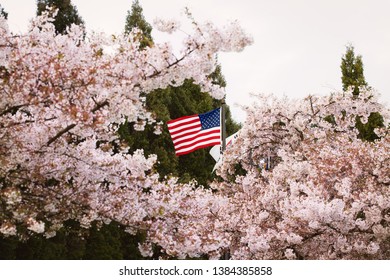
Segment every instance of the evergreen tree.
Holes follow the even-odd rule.
[[[110,259],[114,260],[125,259],[144,259],[138,249],[138,243],[142,242],[145,238],[139,234],[132,237],[122,226],[115,222],[111,222],[110,224],[99,226],[95,223],[90,230],[89,235],[86,241],[86,247],[84,259]]]
[[[137,28],[142,31],[141,38],[140,37],[141,48],[147,47],[152,45],[153,41],[151,34],[152,30],[152,26],[146,21],[143,15],[143,10],[141,6],[140,5],[138,0],[134,0],[130,10],[127,13],[126,21],[125,26],[125,33],[128,34],[134,29],[132,28]]]
[[[17,259],[16,252],[17,247],[20,242],[16,237],[8,237],[8,238],[0,236],[0,260],[13,260]]]
[[[84,25],[84,20],[79,16],[76,6],[72,5],[71,0],[37,0],[37,15],[41,15],[45,11],[47,7],[52,7],[58,9],[58,13],[54,21],[55,29],[58,34],[64,34],[68,31],[65,30],[72,25],[70,24]]]
[[[363,64],[361,55],[355,56],[354,47],[351,45],[347,45],[346,52],[342,59],[341,65],[343,90],[345,91],[352,87],[353,93],[355,96],[359,95],[360,88],[364,87],[368,87],[368,83],[365,81]],[[360,117],[356,117],[356,127],[359,132],[359,138],[368,141],[373,141],[379,138],[374,132],[375,128],[383,127],[383,117],[378,113],[375,112],[370,114],[369,118],[367,123],[363,123]]]
[[[161,178],[172,175],[179,177],[182,182],[187,182],[195,178],[201,184],[206,186],[209,181],[213,179],[214,175],[211,172],[215,163],[213,159],[209,154],[209,149],[201,149],[186,155],[176,157],[171,137],[165,124],[169,120],[189,115],[207,112],[221,106],[221,101],[214,99],[207,94],[202,92],[199,86],[194,84],[191,80],[186,80],[182,86],[176,87],[169,87],[165,89],[160,89],[148,94],[146,98],[146,106],[149,111],[153,112],[156,120],[164,124],[161,134],[157,135],[154,132],[155,130],[153,125],[146,125],[145,131],[136,131],[131,123],[123,124],[120,128],[119,133],[123,139],[127,141],[130,147],[130,151],[134,151],[143,148],[145,155],[157,154],[158,162],[155,167]],[[130,32],[134,28],[139,28],[142,32],[144,37],[141,42],[141,46],[145,47],[153,44],[150,24],[145,21],[139,1],[135,0],[133,3],[131,12],[129,11],[126,21],[125,32]],[[227,108],[226,121],[227,135],[231,135],[239,129],[239,125],[232,120],[229,108]],[[226,87],[226,82],[222,74],[220,65],[210,76],[214,83],[222,87]]]
[[[88,236],[88,231],[81,228],[78,222],[72,221],[67,221],[62,229],[58,231],[54,237],[48,239],[41,235],[32,235],[28,240],[20,240],[15,237],[0,239],[0,259],[28,259],[32,260],[37,259],[43,260],[74,259],[76,260],[85,258],[86,252],[86,244]]]
[[[98,226],[95,222],[89,230],[81,228],[78,222],[72,221],[67,221],[62,229],[58,231],[54,237],[48,239],[41,235],[32,235],[28,240],[21,240],[17,237],[0,237],[0,260],[13,260],[17,259],[34,260],[61,260],[104,259],[143,259],[138,249],[138,243],[142,242],[145,238],[143,232],[133,236],[126,232],[124,228],[117,223],[113,222],[107,225],[105,224]]]
[[[348,45],[345,54],[342,58],[341,68],[342,74],[342,83],[344,91],[348,90],[348,88],[352,87],[354,96],[359,94],[359,88],[368,85],[365,80],[363,67],[362,56],[360,55],[355,56],[354,49],[353,45]]]
[[[86,248],[86,259],[110,259],[114,260],[123,259],[123,255],[121,251],[121,240],[120,233],[116,224],[112,223],[101,228],[100,228],[95,225],[90,229],[90,234]]]
[[[176,157],[171,137],[168,131],[166,124],[168,120],[190,115],[207,112],[212,110],[221,106],[221,101],[212,98],[206,93],[202,92],[199,86],[194,84],[191,80],[186,80],[182,86],[178,87],[169,87],[166,89],[157,90],[149,94],[146,99],[146,105],[149,110],[154,113],[156,120],[163,123],[162,133],[158,135],[154,134],[154,125],[147,125],[144,131],[135,131],[132,123],[127,123],[121,126],[119,133],[123,139],[127,141],[130,147],[130,151],[134,151],[143,148],[145,155],[156,154],[158,158],[158,162],[155,167],[161,178],[172,175],[180,177],[180,181],[185,182],[195,179],[201,184],[206,186],[209,181],[213,179],[211,172],[215,163],[213,159],[209,154],[209,149],[203,149],[197,150],[189,154]],[[227,136],[235,133],[240,127],[231,117],[230,109],[227,107],[226,120]],[[214,74],[221,79],[223,79],[220,73],[220,67],[218,67]]]
[[[8,14],[3,8],[0,3],[0,15],[4,17],[6,20],[8,18]]]

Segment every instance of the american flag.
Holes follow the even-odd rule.
[[[174,144],[176,155],[178,156],[190,153],[198,149],[204,148],[209,146],[220,145],[221,141],[221,107],[212,111],[206,113],[195,115],[187,116],[172,120],[167,122],[168,129],[172,138]]]

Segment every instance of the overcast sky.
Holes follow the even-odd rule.
[[[281,96],[285,95],[295,98],[303,97],[312,94],[324,94],[341,89],[341,78],[340,63],[347,44],[353,44],[356,54],[362,54],[366,81],[381,93],[383,102],[390,104],[390,0],[384,0],[256,0],[162,0],[139,0],[143,8],[146,20],[151,23],[157,17],[183,19],[183,7],[189,7],[197,21],[210,20],[220,25],[230,20],[238,20],[247,32],[253,36],[254,44],[240,53],[221,54],[219,58],[223,73],[227,81],[227,102],[231,107],[236,120],[241,121],[245,120],[245,114],[235,104],[246,105],[252,103],[248,93],[273,93]],[[132,0],[72,0],[89,30],[103,31],[110,34],[123,32],[127,11],[131,8]],[[13,32],[26,31],[29,20],[36,14],[36,0],[0,0],[0,4],[9,14],[9,25]],[[165,38],[156,33],[152,33],[157,39]],[[170,39],[175,40],[174,34]]]

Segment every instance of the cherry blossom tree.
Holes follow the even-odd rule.
[[[201,194],[180,195],[173,191],[161,199],[160,218],[153,221],[149,232],[150,244],[157,243],[169,254],[179,257],[193,257],[205,255],[211,258],[229,257],[235,259],[388,259],[390,244],[390,161],[389,108],[379,105],[376,92],[361,89],[360,96],[354,96],[352,92],[342,92],[323,97],[310,96],[302,100],[279,99],[271,95],[259,95],[259,104],[247,109],[248,118],[235,145],[225,152],[223,166],[218,170],[221,180],[213,183],[213,194],[203,190]],[[375,130],[380,138],[374,142],[363,141],[357,137],[358,133],[355,124],[357,116],[366,121],[371,112],[379,112],[385,119],[385,128]],[[262,161],[270,155],[272,160],[271,169],[264,169]],[[147,253],[147,245],[142,248]]]
[[[216,66],[216,53],[220,51],[240,51],[252,41],[235,22],[221,29],[209,24],[195,24],[193,33],[183,42],[182,52],[174,54],[170,43],[156,44],[152,47],[140,48],[139,33],[136,29],[128,34],[109,36],[102,34],[91,34],[85,39],[82,27],[74,25],[64,34],[56,34],[52,19],[47,12],[34,19],[28,32],[24,34],[14,35],[8,29],[6,20],[0,16],[0,206],[0,231],[4,236],[17,235],[22,237],[34,232],[53,236],[65,220],[75,219],[87,228],[93,220],[105,221],[115,220],[134,230],[145,227],[144,221],[149,214],[146,208],[155,188],[159,189],[158,175],[152,169],[156,156],[145,157],[141,149],[130,154],[117,135],[117,126],[125,121],[134,122],[136,129],[143,129],[144,124],[154,122],[150,113],[145,110],[144,95],[155,89],[181,85],[185,79],[191,79],[214,97],[222,98],[224,94],[222,89],[214,85],[208,78]],[[161,21],[158,28],[172,31],[173,22]]]
[[[194,25],[194,31],[183,44],[183,51],[175,56],[169,44],[158,44],[141,49],[136,29],[130,34],[110,37],[95,33],[84,40],[82,29],[73,25],[65,35],[56,35],[50,17],[43,15],[34,20],[28,33],[20,35],[10,34],[4,19],[0,17],[0,231],[4,236],[15,235],[24,236],[34,232],[53,236],[65,220],[75,219],[87,228],[93,220],[107,222],[114,220],[128,227],[129,231],[145,230],[148,239],[138,247],[145,256],[151,256],[156,247],[168,256],[181,258],[205,256],[212,258],[229,257],[233,259],[388,259],[390,250],[390,160],[389,109],[377,102],[377,92],[363,88],[357,97],[350,92],[334,93],[328,96],[309,96],[303,100],[280,99],[270,95],[258,95],[259,103],[247,108],[248,118],[235,143],[226,153],[218,173],[220,177],[207,188],[197,186],[196,182],[181,185],[176,178],[159,179],[153,168],[156,156],[145,158],[141,149],[131,154],[117,136],[118,125],[126,120],[135,123],[135,128],[140,129],[148,122],[153,123],[153,117],[145,110],[144,96],[154,89],[181,84],[189,78],[220,99],[224,93],[207,78],[215,67],[215,54],[220,51],[240,51],[252,41],[235,22],[220,30],[210,23]],[[371,142],[359,139],[355,120],[365,123],[372,112],[378,112],[383,118],[384,127],[374,130],[379,139]],[[178,24],[173,21],[159,21],[154,24],[169,33],[178,30]],[[261,161],[271,156],[271,168],[264,169]]]

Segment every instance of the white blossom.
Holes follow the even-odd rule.
[[[178,29],[180,28],[180,22],[177,22],[179,21],[173,19],[169,20],[159,19],[161,18],[156,18],[153,22],[154,26],[160,31],[162,32],[166,32],[170,34],[174,32]]]
[[[31,231],[38,233],[43,233],[45,230],[45,226],[44,222],[35,220],[34,218],[29,218],[27,221],[27,225],[28,225],[27,229],[29,229]]]
[[[7,237],[10,236],[15,236],[17,234],[17,230],[15,225],[7,223],[3,223],[0,227],[0,233]]]

